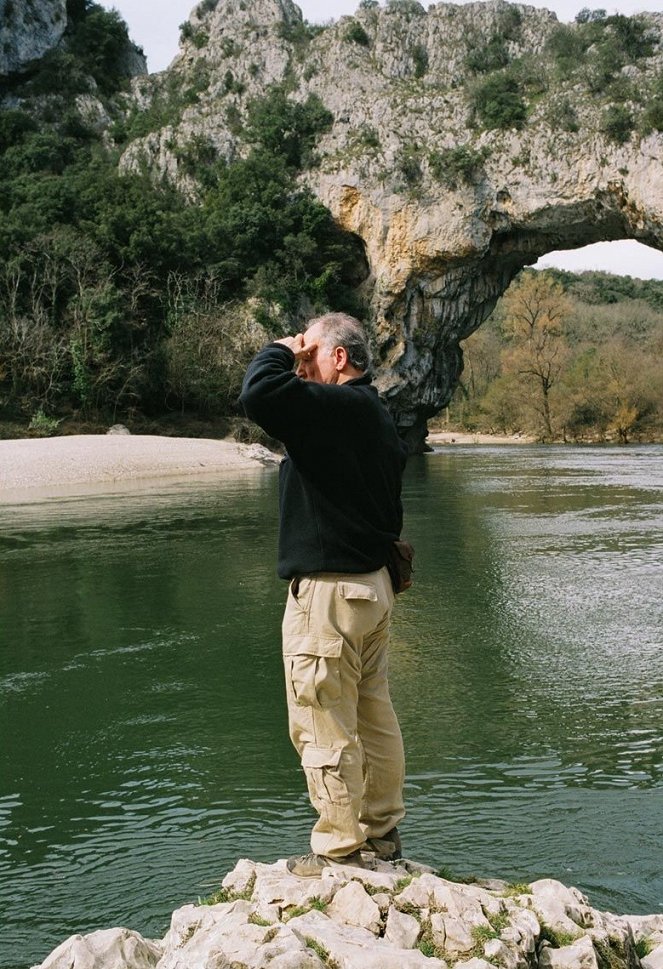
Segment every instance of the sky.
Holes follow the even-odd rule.
[[[179,25],[187,19],[196,2],[191,0],[100,0],[103,6],[117,9],[128,25],[131,39],[144,50],[150,72],[160,71],[168,66],[178,52]],[[553,266],[576,272],[593,269],[638,277],[663,279],[663,252],[658,252],[633,241],[600,243],[577,250],[562,253],[550,252],[536,264],[536,269]],[[572,21],[580,9],[604,7],[608,14],[619,13],[629,15],[644,11],[663,12],[663,0],[620,0],[616,6],[607,0],[552,0],[542,2],[529,0],[529,5],[553,10],[560,21]],[[355,13],[360,0],[302,0],[298,5],[307,21],[320,23]]]

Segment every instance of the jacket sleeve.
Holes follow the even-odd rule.
[[[291,350],[283,344],[272,343],[258,352],[249,365],[245,375],[239,400],[246,415],[272,436],[286,444],[300,439],[319,414],[320,406],[318,387],[299,378],[293,371],[295,357]]]

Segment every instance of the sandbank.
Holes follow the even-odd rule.
[[[165,437],[152,435],[103,434],[99,435],[77,435],[38,439],[0,440],[0,501],[20,491],[39,490],[40,494],[56,493],[64,487],[75,488],[106,482],[112,483],[169,477],[200,477],[255,470],[277,461],[278,457],[260,445],[247,445],[228,440]]]
[[[535,438],[524,434],[502,435],[454,431],[429,431],[426,441],[429,446],[450,445],[514,445],[535,443]]]

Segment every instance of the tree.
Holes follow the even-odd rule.
[[[538,431],[543,440],[550,440],[554,438],[551,392],[558,382],[568,355],[568,348],[565,336],[566,323],[572,312],[572,305],[561,285],[545,273],[525,273],[508,291],[503,299],[504,311],[503,330],[509,342],[502,355],[503,373],[516,374],[522,386],[528,390],[527,398],[531,409],[534,413]]]

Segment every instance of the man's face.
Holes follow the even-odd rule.
[[[298,377],[309,381],[327,384],[334,384],[338,382],[339,374],[336,364],[336,359],[330,350],[329,346],[322,345],[319,341],[324,339],[323,328],[318,324],[313,324],[304,332],[304,346],[311,344],[317,344],[308,354],[299,361],[296,371]]]

